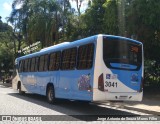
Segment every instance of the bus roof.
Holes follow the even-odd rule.
[[[120,39],[127,40],[140,44],[143,44],[141,42],[130,38],[120,36],[110,35],[106,35],[104,34],[103,36],[112,38],[116,38]]]
[[[53,46],[47,47],[40,50],[41,52],[44,51],[45,51],[56,48],[57,47],[58,49],[58,47],[70,44],[70,42],[64,42]]]

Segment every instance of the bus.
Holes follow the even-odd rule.
[[[57,98],[63,99],[76,100],[86,101],[90,102],[103,101],[141,101],[143,96],[143,78],[144,68],[143,45],[141,42],[128,38],[119,36],[100,34],[92,36],[71,42],[66,42],[46,48],[34,53],[20,57],[16,59],[16,67],[17,75],[15,79],[13,79],[12,85],[13,89],[17,89],[19,93],[23,93],[27,92],[34,93],[46,96],[49,103],[54,103]]]

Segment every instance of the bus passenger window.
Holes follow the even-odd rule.
[[[43,54],[40,58],[39,71],[47,71],[48,69],[48,54],[44,55]]]
[[[20,62],[19,60],[19,64],[18,71],[21,72],[22,72],[22,61],[23,63],[22,59]]]
[[[24,68],[24,72],[27,72],[28,70],[27,71],[28,67],[28,59],[25,60]]]
[[[39,71],[43,71],[45,62],[44,63],[45,58],[44,54],[43,56],[40,56],[39,69]]]
[[[71,48],[70,61],[70,67],[68,68],[73,69],[74,69],[76,65],[76,60],[77,52],[77,48],[73,48],[72,50]]]
[[[43,71],[47,71],[48,69],[48,54],[44,56],[44,67]]]
[[[52,70],[59,70],[60,62],[61,53],[59,52],[54,52],[56,53],[51,53],[50,56],[49,68],[50,72]]]
[[[26,61],[22,60],[21,71],[22,72],[24,72],[25,66],[25,62]]]
[[[39,57],[36,57],[35,60],[35,66],[34,71],[37,72],[38,71],[39,63]]]
[[[76,65],[76,58],[77,52],[77,48],[72,48],[70,49],[64,50],[62,53],[62,60],[61,69],[64,70],[74,70]]]
[[[56,55],[56,61],[55,66],[55,70],[59,70],[60,66],[61,56],[61,52],[57,52]]]
[[[36,65],[35,64],[35,58],[32,58],[31,63],[31,72],[35,72],[34,71]]]
[[[28,66],[27,71],[30,72],[31,63],[31,59],[28,59]]]
[[[89,44],[81,46],[80,46],[78,50],[78,54],[77,67],[78,70],[83,69],[90,69],[92,66],[93,62],[94,48],[94,44]]]

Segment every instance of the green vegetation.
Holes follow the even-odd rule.
[[[0,19],[0,70],[5,74],[3,75],[4,77],[7,73],[8,75],[11,70],[9,69],[13,69],[14,57],[15,53],[14,55],[15,52],[14,51],[14,44],[13,39],[14,39],[12,35],[12,27],[7,24],[2,22],[1,20],[1,16]],[[2,77],[2,74],[1,75]]]
[[[25,46],[29,45],[38,41],[41,41],[41,48],[42,48],[66,41],[72,41],[81,38],[101,33],[105,34],[118,35],[136,39],[144,43],[145,61],[145,82],[150,82],[149,86],[150,85],[155,84],[160,84],[160,19],[160,0],[88,0],[88,6],[86,10],[82,10],[82,2],[86,0],[14,0],[12,7],[12,12],[8,20],[13,26],[13,28],[4,23],[0,22],[0,43],[1,45],[0,50],[0,54],[1,62],[5,55],[9,57],[7,58],[5,57],[7,61],[17,56],[17,51],[21,49]],[[76,7],[73,9],[71,6],[71,1],[76,1]],[[22,4],[22,7],[20,9],[16,9],[17,4]],[[6,30],[7,26],[9,29]],[[6,53],[6,55],[1,53]]]

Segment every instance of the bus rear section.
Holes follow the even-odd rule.
[[[105,100],[118,101],[141,101],[142,99],[143,93],[143,89],[142,85],[143,81],[143,48],[142,43],[141,43],[137,41],[126,38],[113,36],[99,36],[98,40],[97,41],[97,47],[95,64],[94,89],[93,97],[93,101],[101,101]]]

